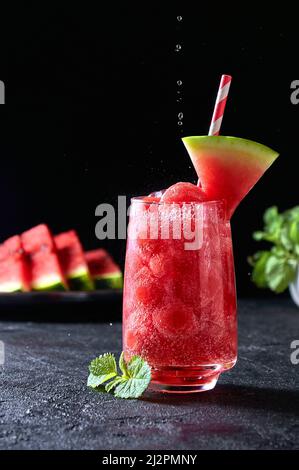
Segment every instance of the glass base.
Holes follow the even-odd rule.
[[[195,367],[170,367],[152,368],[152,378],[150,386],[150,389],[154,391],[158,391],[166,393],[195,393],[207,391],[214,388],[218,380],[219,374],[235,366],[236,360],[221,364],[204,365]]]

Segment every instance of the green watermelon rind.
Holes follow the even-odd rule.
[[[30,290],[33,291],[51,291],[56,290],[63,291],[67,290],[67,286],[64,284],[63,280],[59,275],[55,274],[56,275],[46,275],[36,279],[32,282],[31,283]]]
[[[264,164],[266,159],[267,164],[270,166],[279,155],[280,154],[269,147],[254,141],[237,137],[227,136],[191,136],[182,138],[182,140],[187,149],[192,149],[196,151],[209,149],[216,150],[218,146],[220,150],[233,150],[241,155],[242,153],[253,158],[257,162]],[[231,162],[227,161],[229,165]]]
[[[94,284],[88,273],[87,272],[84,274],[71,276],[67,277],[67,280],[70,290],[79,291],[89,291],[94,290]]]
[[[57,282],[57,283],[50,285],[46,286],[48,285],[39,286],[38,283],[36,283],[32,286],[31,287],[31,291],[36,292],[40,292],[59,291],[65,291],[67,290],[63,283],[61,282]]]
[[[116,273],[106,274],[98,276],[94,276],[93,279],[95,286],[96,289],[111,289],[109,288],[116,289],[122,289],[123,285],[123,277],[122,273]]]
[[[89,291],[94,289],[94,285],[89,273],[89,271],[86,265],[80,265],[74,270],[70,272],[65,273],[68,285],[70,289],[71,290],[78,291],[85,291],[85,290]]]
[[[3,282],[1,283],[0,284],[0,292],[3,293],[15,293],[24,292],[24,287],[21,283]],[[10,288],[9,286],[10,284]]]

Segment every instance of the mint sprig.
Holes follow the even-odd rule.
[[[140,397],[149,385],[151,378],[151,369],[147,362],[139,356],[132,357],[128,363],[125,360],[123,351],[119,360],[119,368],[123,375],[118,374],[116,362],[114,355],[109,353],[100,356],[92,361],[89,366],[89,375],[87,383],[88,386],[98,391],[113,392],[116,397],[128,399],[129,398],[136,398]]]
[[[252,279],[257,286],[262,288],[267,287],[277,293],[283,292],[288,286],[295,279],[299,264],[299,205],[280,214],[276,206],[268,208],[264,215],[264,227],[263,231],[254,232],[253,237],[256,241],[265,241],[273,246],[267,250],[260,251],[248,259],[249,263],[253,266]]]
[[[115,359],[114,355],[110,354],[111,353],[106,353],[91,361],[89,368],[90,373],[88,379],[87,385],[93,388],[95,388],[101,385],[109,380],[113,378],[117,375],[117,368]]]

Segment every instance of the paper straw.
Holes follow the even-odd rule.
[[[228,95],[231,83],[232,77],[228,75],[222,75],[220,84],[217,96],[213,115],[209,131],[209,136],[214,136],[219,135],[222,121],[224,113]]]

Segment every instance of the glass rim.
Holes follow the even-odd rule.
[[[153,205],[170,205],[174,205],[174,204],[179,206],[185,204],[196,206],[203,205],[207,206],[210,205],[222,205],[225,207],[226,202],[225,199],[221,199],[208,201],[204,201],[200,202],[196,201],[187,202],[183,202],[177,203],[179,202],[149,201],[143,199],[151,196],[135,196],[130,199],[131,203],[132,203],[136,202],[140,204]]]

